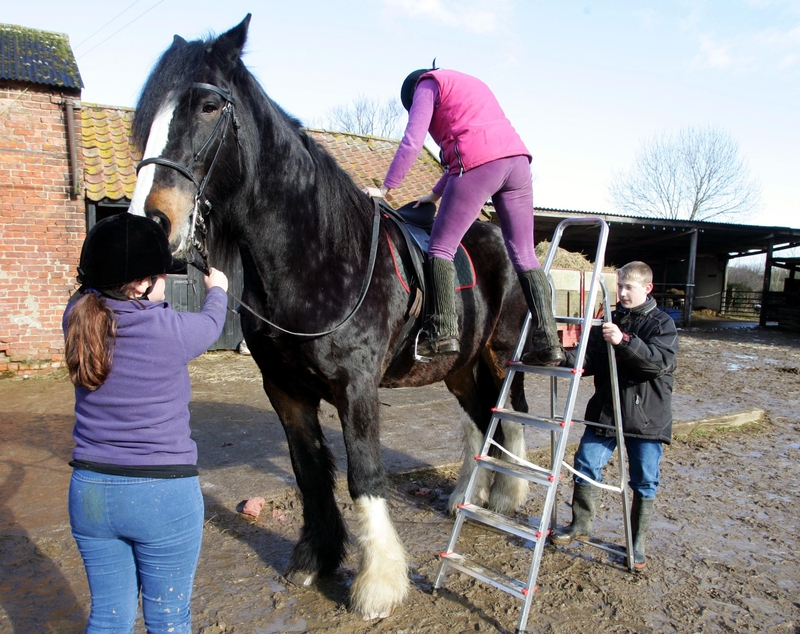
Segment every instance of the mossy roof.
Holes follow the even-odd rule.
[[[80,91],[83,86],[77,63],[69,42],[69,37],[65,34],[38,30],[15,25],[0,24],[0,79],[61,87]]]

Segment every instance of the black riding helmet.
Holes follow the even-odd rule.
[[[409,74],[404,81],[401,88],[401,100],[402,104],[407,111],[410,111],[416,86],[421,76],[426,73],[436,69],[434,59],[432,67],[428,69],[418,69]]]
[[[77,280],[84,286],[100,289],[118,287],[131,282],[172,272],[180,268],[181,264],[173,259],[166,235],[158,223],[146,217],[123,212],[99,221],[88,233],[82,248]]]

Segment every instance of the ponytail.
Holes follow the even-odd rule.
[[[65,358],[71,381],[75,386],[94,390],[104,383],[110,371],[116,334],[116,320],[113,312],[99,295],[92,292],[85,292],[75,303],[68,316],[65,340]]]

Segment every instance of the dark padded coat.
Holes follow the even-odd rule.
[[[674,322],[666,313],[659,310],[654,299],[648,298],[644,304],[629,310],[619,307],[613,312],[612,320],[626,336],[615,348],[620,388],[621,412],[625,436],[671,442],[672,424],[671,398],[678,345],[677,331]],[[591,331],[584,366],[584,376],[594,375],[595,392],[587,404],[585,419],[614,426],[610,374],[606,343],[602,337],[601,327],[597,326]],[[577,354],[574,350],[568,353],[567,365],[574,366]],[[614,433],[597,427],[596,434]]]

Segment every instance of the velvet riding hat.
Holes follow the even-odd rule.
[[[99,289],[118,287],[131,282],[175,271],[181,268],[181,264],[172,258],[167,237],[158,223],[146,217],[123,212],[99,221],[88,233],[81,251],[78,280],[82,285]]]

